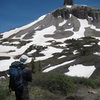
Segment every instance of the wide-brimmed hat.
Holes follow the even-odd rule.
[[[25,64],[26,63],[28,62],[29,57],[25,55],[22,55],[20,58],[20,62]]]

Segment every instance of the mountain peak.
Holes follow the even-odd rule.
[[[73,5],[74,4],[73,0],[64,0],[64,5]]]
[[[92,74],[93,76],[91,77],[100,77],[100,25],[100,9],[79,5],[73,5],[73,0],[64,0],[64,6],[61,7],[49,13],[42,16],[35,21],[29,24],[9,31],[10,32],[1,33],[0,40],[0,71],[4,71],[7,70],[12,62],[18,60],[21,55],[24,54],[29,56],[29,61],[31,66],[31,59],[34,59],[35,65],[38,70],[37,66],[41,67],[43,73],[44,72],[48,72],[52,71],[54,72],[56,71],[60,73],[64,73],[66,75],[78,77],[84,77],[89,78]],[[6,74],[6,72],[3,73]]]

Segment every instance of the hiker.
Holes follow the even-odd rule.
[[[28,56],[24,55],[23,54],[20,58],[20,60],[18,61],[13,62],[10,67],[9,74],[10,74],[9,87],[10,92],[13,91],[15,91],[16,100],[29,100],[29,95],[28,86],[28,82],[31,82],[32,80],[32,73],[31,69],[28,68],[25,63],[28,61]]]

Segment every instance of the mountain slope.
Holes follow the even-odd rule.
[[[91,75],[94,76],[99,76],[99,72],[100,66],[99,68],[100,54],[100,46],[99,48],[100,42],[100,9],[92,8],[86,6],[72,5],[64,5],[64,6],[57,9],[47,14],[40,17],[40,18],[33,22],[29,24],[15,29],[8,32],[2,33],[0,35],[0,71],[4,71],[9,69],[9,65],[14,61],[18,59],[22,54],[26,54],[30,57],[29,61],[29,63],[34,56],[35,58],[35,62],[41,61],[42,65],[42,70],[43,72],[56,71],[67,74],[68,75],[75,76],[88,77],[88,79]],[[68,74],[68,73],[72,73],[73,74]]]

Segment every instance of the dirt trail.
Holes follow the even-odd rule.
[[[74,91],[74,93],[70,96],[66,96],[56,95],[58,96],[57,100],[59,99],[60,100],[100,100],[100,88],[95,89],[89,88],[85,86],[78,86]]]
[[[100,88],[95,89],[84,87],[86,86],[83,86],[79,87],[75,94],[77,96],[82,97],[82,100],[99,100],[100,98]]]

